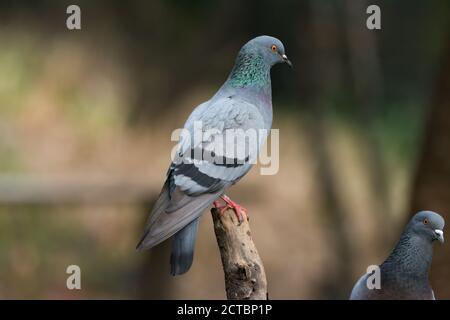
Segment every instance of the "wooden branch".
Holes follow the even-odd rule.
[[[263,265],[256,248],[252,240],[251,233],[247,219],[240,224],[233,210],[229,209],[221,215],[218,210],[214,208],[211,211],[214,224],[214,228],[221,256],[225,277],[225,283],[227,299],[234,300],[239,300],[243,299],[252,300],[266,300],[268,296],[267,289],[267,281]]]

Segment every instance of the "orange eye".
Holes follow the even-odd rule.
[[[277,46],[276,45],[272,45],[271,48],[272,51],[275,52],[277,51]]]
[[[429,223],[428,219],[425,218],[423,221],[423,224],[427,225]]]

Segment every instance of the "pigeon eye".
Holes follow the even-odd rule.
[[[429,223],[428,219],[425,218],[423,221],[423,224],[427,225]]]
[[[272,45],[271,48],[272,51],[275,52],[277,51],[277,46],[276,45]]]

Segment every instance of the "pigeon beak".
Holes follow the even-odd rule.
[[[442,230],[436,229],[435,232],[437,238],[436,239],[440,241],[442,243],[444,243],[444,235]]]
[[[286,55],[284,54],[281,56],[284,62],[288,64],[292,69],[293,65]]]

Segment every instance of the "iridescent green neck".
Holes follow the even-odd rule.
[[[259,88],[270,86],[270,66],[264,62],[263,58],[259,55],[255,53],[249,52],[240,52],[237,57],[235,65],[231,73],[228,81],[231,86],[240,88],[249,86]]]

